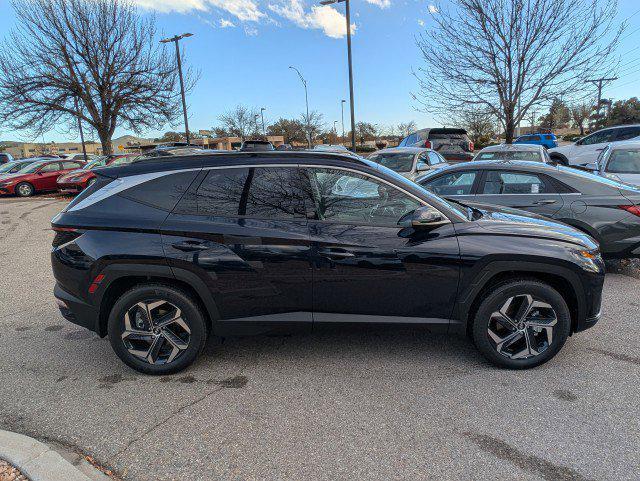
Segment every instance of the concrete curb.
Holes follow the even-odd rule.
[[[33,481],[91,481],[91,479],[81,472],[50,447],[32,438],[16,433],[0,430],[0,457],[12,464]]]

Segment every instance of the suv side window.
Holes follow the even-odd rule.
[[[57,162],[53,162],[51,163],[45,164],[40,170],[40,172],[53,172],[61,170],[60,165],[61,164]]]
[[[197,190],[197,214],[225,217],[245,217],[283,219],[306,219],[305,196],[309,196],[309,190],[301,177],[297,168],[264,167],[258,168],[250,168],[222,169],[212,169]]]
[[[441,155],[434,151],[430,151],[428,154],[431,166],[432,165],[436,165],[441,163],[445,163],[446,161]]]
[[[177,203],[188,189],[198,173],[198,171],[188,171],[190,172],[170,173],[148,181],[119,193],[120,196],[166,211],[172,211]]]
[[[626,127],[624,128],[617,129],[617,134],[614,141],[619,141],[628,140],[640,136],[640,127]]]
[[[306,172],[316,209],[317,220],[356,224],[381,225],[396,226],[401,217],[421,206],[421,202],[396,188],[378,179],[364,175],[340,169],[320,168],[308,168]]]
[[[497,171],[491,171],[487,173],[484,185],[481,193],[486,195],[499,194],[537,194],[550,193],[554,192],[552,187],[546,183],[541,177],[535,174],[517,172]]]
[[[600,143],[604,143],[613,141],[616,135],[616,129],[606,129],[594,133],[586,137],[578,142],[579,145],[591,145]]]

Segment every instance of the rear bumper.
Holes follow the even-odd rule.
[[[463,162],[470,161],[474,158],[474,154],[469,152],[463,153],[440,153],[447,161],[452,162]]]
[[[62,316],[68,321],[79,326],[83,327],[98,333],[98,323],[99,313],[96,308],[86,303],[65,291],[57,282],[54,288],[54,295]]]

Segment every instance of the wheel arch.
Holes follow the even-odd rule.
[[[564,155],[560,153],[556,152],[551,152],[553,153],[549,153],[549,157],[553,160],[565,166],[569,166],[569,161],[567,157]]]
[[[103,272],[108,283],[99,300],[99,312],[97,321],[96,332],[102,337],[107,336],[107,325],[109,314],[113,305],[118,298],[127,291],[137,285],[144,284],[162,284],[182,290],[195,300],[206,315],[207,327],[212,330],[214,322],[219,319],[218,310],[208,289],[202,280],[194,274],[180,269],[173,270],[167,266],[149,266],[128,264],[108,266]]]
[[[570,270],[561,266],[532,263],[523,263],[499,262],[487,266],[461,293],[451,325],[454,331],[469,333],[475,315],[486,294],[498,285],[514,280],[528,279],[546,283],[558,291],[566,301],[571,314],[571,332],[574,332],[580,319],[586,317],[586,301],[584,291],[577,275]]]

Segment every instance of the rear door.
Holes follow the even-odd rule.
[[[289,321],[311,326],[312,310],[310,249],[304,197],[309,192],[303,192],[302,182],[298,168],[293,166],[271,167],[266,166],[217,168],[203,171],[167,219],[163,227],[163,245],[171,267],[193,272],[207,285],[215,301],[221,320],[247,326],[282,324]]]
[[[476,202],[500,205],[524,210],[552,218],[563,206],[563,198],[556,190],[555,185],[549,177],[541,173],[505,170],[485,170],[475,197]]]

